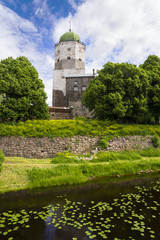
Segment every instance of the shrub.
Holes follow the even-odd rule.
[[[108,141],[104,138],[100,140],[99,145],[101,148],[102,149],[106,149],[108,146]]]
[[[2,163],[4,160],[4,155],[2,151],[0,151],[0,173],[2,169]]]
[[[118,136],[139,135],[143,136],[146,135],[156,135],[156,134],[160,136],[160,125],[132,125],[108,123],[105,121],[99,121],[91,119],[77,119],[75,120],[49,120],[51,121],[43,120],[32,120],[34,121],[29,120],[25,122],[13,123],[0,123],[0,136],[13,136],[36,137],[49,137],[53,142],[55,137],[71,137],[77,135],[83,136],[87,135],[94,136],[101,136],[102,140],[101,144],[106,147],[108,141],[115,136],[118,137]]]
[[[158,135],[154,135],[152,139],[153,146],[156,148],[160,146],[160,142],[159,137]]]

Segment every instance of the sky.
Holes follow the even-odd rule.
[[[69,20],[71,24],[72,31],[79,35],[81,40],[86,46],[86,72],[89,73],[94,69],[98,70],[102,69],[103,65],[108,62],[127,62],[138,65],[143,63],[148,56],[153,54],[160,57],[160,0],[0,0],[0,59],[4,59],[10,57],[16,58],[19,56],[25,56],[30,60],[38,72],[40,77],[45,85],[45,90],[48,97],[47,102],[50,107],[52,103],[52,92],[54,64],[54,46],[59,40],[60,36],[69,30]]]

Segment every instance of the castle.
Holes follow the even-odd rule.
[[[93,70],[93,74],[85,74],[85,44],[80,41],[80,37],[69,29],[69,32],[64,33],[60,38],[59,42],[55,46],[55,67],[53,75],[53,85],[52,102],[52,106],[50,110],[51,119],[66,118],[72,118],[76,115],[77,116],[85,116],[89,115],[89,112],[82,103],[81,101],[84,90],[86,89],[91,79],[95,78],[95,73]]]

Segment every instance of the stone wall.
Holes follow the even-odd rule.
[[[50,120],[57,119],[73,119],[74,117],[74,112],[73,108],[57,107],[49,107]]]
[[[97,152],[98,150],[99,137],[79,136],[76,136],[68,138],[63,138],[55,137],[53,140],[47,137],[41,138],[34,138],[12,137],[0,137],[0,150],[2,150],[5,156],[14,156],[32,158],[50,158],[54,156],[59,152],[70,151],[75,154],[85,154],[89,153],[93,154]],[[142,137],[144,136],[126,136],[128,137],[115,138],[109,141],[108,148],[104,151],[118,151],[128,149],[142,149],[147,147],[152,146],[152,137],[150,136]]]
[[[34,138],[12,137],[0,137],[0,150],[2,150],[5,156],[14,156],[30,158],[50,158],[56,155],[56,153],[70,150],[72,152],[76,154],[81,153],[81,154],[90,153],[95,148],[98,143],[99,139],[96,137],[90,138],[92,137],[86,136],[73,136],[75,137],[67,138],[58,138],[51,139],[47,137],[41,138]]]
[[[128,149],[128,150],[133,149],[137,149],[137,150],[145,148],[152,146],[153,146],[152,141],[152,136],[127,136],[123,137],[117,138],[116,137],[112,139],[112,140],[108,142],[108,146],[106,150],[109,151],[120,151]]]

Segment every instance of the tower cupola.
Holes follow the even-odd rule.
[[[79,41],[80,43],[80,39],[79,35],[78,35],[73,32],[72,33],[70,28],[69,32],[64,33],[60,38],[59,42],[68,41]]]

